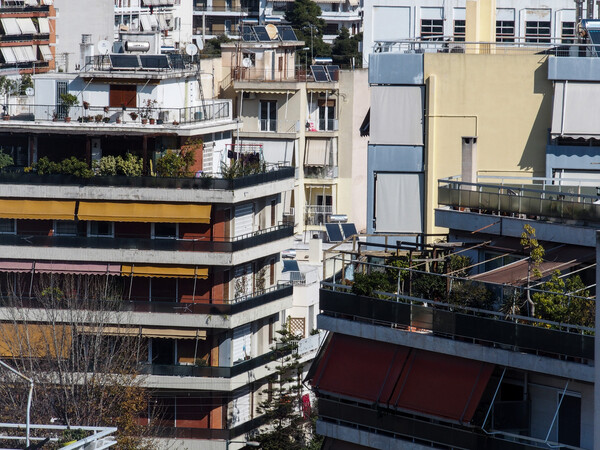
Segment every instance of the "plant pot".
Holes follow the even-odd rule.
[[[157,123],[158,125],[162,125],[164,123],[163,119],[157,119]]]
[[[120,118],[116,118],[116,123],[119,124],[121,123],[121,119]]]
[[[173,121],[173,125],[177,125],[175,126],[179,125],[179,122],[178,121]]]
[[[7,121],[10,120],[10,115],[3,115],[3,120]]]
[[[150,118],[149,121],[150,124],[153,125],[154,125],[156,121],[155,120],[154,118]]]
[[[109,123],[110,122],[110,118],[106,117],[107,118],[103,118],[103,122],[105,123]]]
[[[68,116],[64,118],[64,121],[68,123],[69,122],[71,122],[71,117],[68,117]]]
[[[148,119],[144,118],[142,120],[141,118],[141,123],[144,125],[148,123]]]

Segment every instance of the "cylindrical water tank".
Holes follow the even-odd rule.
[[[126,41],[125,44],[125,49],[128,51],[142,52],[146,52],[149,51],[150,47],[150,43],[146,41]]]

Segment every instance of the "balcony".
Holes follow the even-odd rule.
[[[334,214],[332,205],[306,205],[305,210],[305,225],[320,226],[330,221],[328,219],[330,215]]]
[[[204,3],[196,3],[194,6],[194,15],[201,15],[206,12],[207,13],[229,13],[237,15],[247,15],[250,9],[239,6],[230,5],[208,6]]]
[[[276,226],[221,241],[213,241],[198,239],[163,239],[92,237],[82,236],[55,236],[15,235],[4,234],[0,236],[0,246],[44,248],[96,249],[117,250],[130,250],[152,252],[193,252],[228,253],[237,252],[273,242],[293,236],[293,226],[287,225]]]
[[[24,1],[20,2],[10,2],[13,4],[4,4],[0,5],[0,16],[3,16],[4,14],[17,13],[48,13],[51,8],[47,5],[38,5],[34,6],[30,5],[26,5]]]
[[[566,180],[542,178],[496,177],[479,177],[486,182],[469,183],[461,181],[459,177],[452,177],[438,181],[438,204],[461,210],[468,209],[473,212],[498,215],[532,216],[543,219],[557,219],[561,221],[570,220],[600,222],[600,208],[599,199],[596,188],[582,185],[576,180]]]
[[[29,34],[7,35],[0,35],[0,42],[18,42],[41,41],[49,41],[50,35],[46,33],[39,33],[35,34]],[[2,11],[0,8],[0,15]]]
[[[228,441],[247,433],[257,428],[266,423],[266,418],[262,415],[242,424],[230,429],[209,429],[197,428],[175,427],[158,427],[155,437],[159,438],[182,439],[217,440]]]
[[[0,130],[4,127],[14,127],[13,121],[24,122],[31,122],[38,126],[43,123],[62,128],[71,127],[94,130],[117,131],[124,132],[129,128],[144,129],[151,133],[159,131],[164,128],[172,128],[179,125],[196,125],[212,122],[232,120],[231,100],[212,100],[203,105],[181,108],[128,108],[124,111],[121,107],[87,106],[74,106],[67,110],[64,105],[22,104],[5,104],[4,115],[10,116],[8,120],[0,121]],[[142,114],[148,116],[147,121],[155,122],[148,124],[142,122]],[[67,115],[73,119],[66,124],[64,119]],[[39,63],[35,63],[38,68]],[[135,116],[131,117],[132,112]]]
[[[307,178],[312,179],[333,180],[338,178],[338,166],[304,166],[304,177]]]
[[[211,177],[189,178],[178,178],[143,176],[138,177],[118,176],[95,176],[88,178],[79,178],[74,176],[58,174],[48,175],[39,175],[34,173],[12,172],[0,172],[0,185],[62,186],[86,186],[91,188],[102,187],[127,188],[147,188],[189,190],[234,190],[287,179],[292,179],[294,175],[294,167],[281,167],[271,171],[237,178],[215,178]]]

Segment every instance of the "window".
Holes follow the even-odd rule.
[[[254,67],[255,65],[255,57],[256,57],[255,53],[243,53],[243,59],[250,60],[252,64],[251,63],[251,67]],[[244,94],[246,94],[245,92]]]
[[[0,219],[0,234],[16,234],[16,220],[14,219]]]
[[[319,100],[318,104],[319,114],[319,131],[333,131],[335,122],[335,100]]]
[[[496,23],[496,42],[514,42],[515,32],[515,24],[514,20],[497,20]]]
[[[550,33],[551,21],[526,21],[526,28],[525,32],[526,42],[531,43],[550,43],[551,31]]]
[[[576,31],[575,22],[561,22],[561,42],[564,44],[570,44],[575,43]]]
[[[455,20],[454,23],[454,41],[460,41],[464,42],[465,41],[466,31],[466,21],[464,20]]]
[[[77,222],[73,220],[74,221],[66,220],[56,220],[54,223],[54,234],[57,236],[77,236]]]
[[[110,85],[109,98],[109,107],[137,107],[137,87],[134,85]]]
[[[114,237],[114,222],[109,222],[89,221],[88,224],[88,236],[93,237]]]
[[[333,23],[327,23],[323,34],[328,35],[337,35],[339,30],[338,25],[339,24]]]
[[[178,224],[172,223],[153,223],[152,235],[154,239],[177,239],[178,235]]]
[[[421,38],[424,40],[443,40],[443,20],[439,19],[421,19]]]
[[[277,131],[277,102],[273,100],[269,100],[267,101],[260,101],[260,111],[259,111],[260,129],[262,131]]]

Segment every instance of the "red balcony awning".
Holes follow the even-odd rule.
[[[116,264],[81,262],[63,262],[15,260],[3,259],[0,262],[0,272],[32,272],[34,268],[36,273],[50,273],[73,274],[96,275],[121,275],[121,265]]]
[[[311,381],[314,387],[322,391],[345,396],[379,404],[383,406],[441,418],[460,423],[470,423],[495,366],[490,364],[439,353],[431,352],[339,334],[334,334],[320,361]]]

